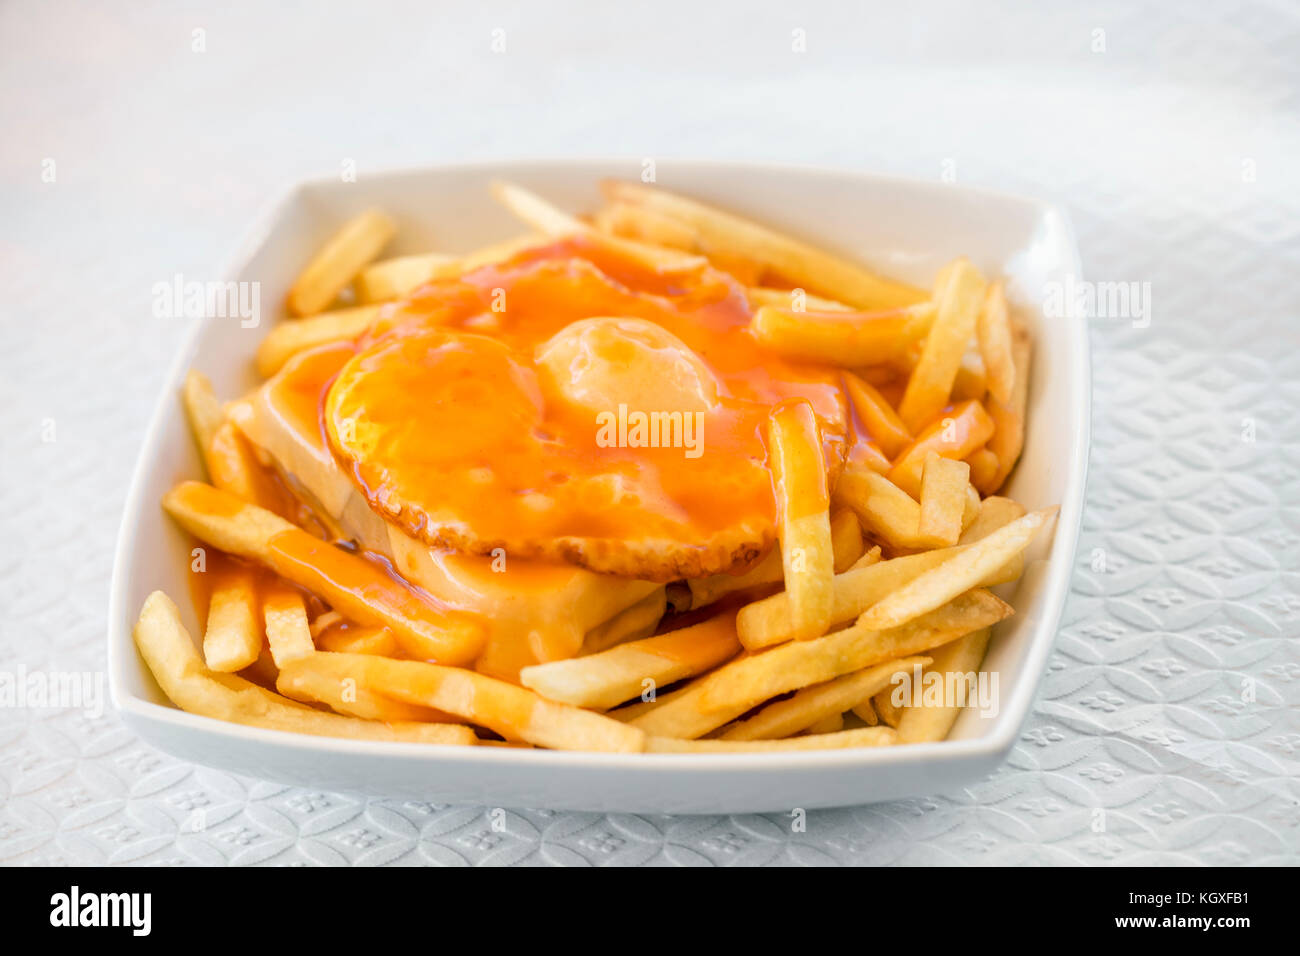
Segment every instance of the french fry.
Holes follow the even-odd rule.
[[[868,727],[875,727],[880,723],[880,719],[874,707],[872,700],[869,698],[864,700],[852,708],[852,713],[865,723]]]
[[[832,583],[833,601],[831,619],[832,626],[856,619],[872,606],[908,584],[921,574],[939,566],[962,552],[963,546],[954,548],[930,550],[854,568],[835,576]],[[752,603],[740,609],[737,616],[738,635],[747,650],[756,651],[791,640],[793,631],[789,613],[788,595],[782,592]],[[1019,569],[1012,560],[979,583],[984,587],[991,587],[1019,577]],[[1007,577],[1010,570],[1016,570],[1014,576]],[[963,540],[963,545],[979,539]],[[990,528],[986,534],[998,529]]]
[[[882,599],[866,611],[858,620],[858,625],[873,631],[897,626],[941,607],[964,592],[979,586],[982,581],[1002,568],[1013,556],[1022,552],[1055,509],[1047,509],[1025,515],[966,548],[941,564],[919,575],[906,585]]]
[[[694,740],[652,736],[647,739],[646,751],[659,753],[758,753],[823,749],[837,749],[888,746],[898,742],[896,733],[890,728],[870,727],[829,733],[775,740],[755,740],[747,741],[720,739]]]
[[[987,373],[983,358],[976,344],[973,340],[960,361],[950,394],[951,402],[958,402],[972,400],[981,401],[987,392]]]
[[[857,515],[865,530],[895,549],[916,549],[924,546],[917,533],[920,519],[918,502],[887,478],[872,469],[851,460],[842,470],[836,483],[832,500],[835,505],[847,507]]]
[[[315,538],[276,515],[199,482],[183,482],[164,495],[163,506],[183,528],[214,547],[263,564],[290,581],[321,597],[326,603],[357,623],[389,627],[409,655],[450,663],[465,663],[475,658],[487,638],[481,626],[471,618],[440,609],[369,562]]]
[[[215,432],[210,446],[209,475],[212,484],[245,500],[262,503],[273,500],[274,492],[264,470],[257,463],[254,453],[247,440],[232,421],[228,420],[222,423]]]
[[[979,347],[987,373],[987,389],[996,400],[1004,405],[1012,405],[1015,391],[1016,371],[1012,347],[1012,338],[1003,281],[999,280],[989,285],[977,323],[977,335]]]
[[[958,546],[965,546],[976,542],[1024,515],[1027,509],[1011,499],[997,496],[992,496],[983,500],[975,520],[964,530]],[[1024,553],[1017,553],[1004,564],[1001,569],[983,583],[986,588],[1016,580],[1023,574]]]
[[[985,656],[991,633],[990,629],[983,628],[933,650],[931,663],[924,672],[958,676],[968,693]],[[896,725],[900,742],[911,743],[945,740],[962,709],[958,700],[946,701],[936,706],[926,705],[923,699],[903,708]]]
[[[833,556],[829,520],[829,500],[820,431],[811,405],[805,401],[779,405],[769,421],[769,453],[777,500],[783,569],[786,591],[790,598],[790,612],[796,640],[820,636],[829,627],[832,601]]]
[[[432,278],[435,268],[453,261],[453,257],[443,254],[427,253],[403,256],[376,262],[360,271],[353,282],[357,302],[363,304],[380,303],[403,297]]]
[[[469,727],[435,723],[384,723],[325,713],[285,698],[236,675],[214,673],[204,666],[172,600],[157,590],[146,599],[133,633],[136,645],[163,692],[177,706],[187,712],[253,726],[305,734],[375,740],[470,745],[477,741]]]
[[[751,321],[751,328],[758,341],[777,354],[797,360],[830,364],[850,368],[887,362],[897,357],[908,345],[908,329],[914,327],[917,319],[934,310],[930,302],[886,311],[868,313],[833,310],[824,312],[798,311],[766,305],[758,307]]]
[[[316,314],[327,308],[359,271],[376,258],[396,232],[396,226],[390,217],[378,210],[369,210],[351,219],[325,243],[298,276],[289,292],[287,306],[291,315],[300,317]]]
[[[968,484],[965,490],[965,502],[961,519],[961,529],[963,533],[972,525],[978,516],[981,506],[981,499],[979,493],[972,485]]]
[[[833,572],[837,574],[846,570],[860,560],[863,556],[865,547],[860,523],[851,509],[841,508],[830,515],[830,531],[833,560]]]
[[[615,646],[650,637],[655,631],[667,610],[666,588],[658,588],[645,597],[615,615],[607,621],[589,630],[584,638],[581,654],[586,655],[599,653]]]
[[[882,559],[882,554],[880,546],[876,545],[871,548],[867,551],[856,561],[844,571],[854,570],[879,563]]]
[[[358,627],[354,626],[344,629],[326,629],[315,640],[316,647],[322,651],[361,654],[370,654],[386,657],[400,657],[400,646],[392,631],[385,627]]]
[[[873,696],[872,701],[873,709],[877,713],[879,720],[887,726],[893,728],[897,728],[904,708],[894,704],[892,700],[892,690],[882,690]]]
[[[270,653],[269,646],[263,635],[256,660],[251,664],[239,672],[240,676],[260,686],[271,689],[275,688],[279,672]],[[260,616],[260,603],[257,608]]]
[[[644,735],[638,729],[595,713],[544,698],[527,689],[468,670],[415,661],[399,661],[368,655],[352,655],[318,652],[310,657],[292,660],[281,673],[281,680],[292,682],[301,668],[357,681],[357,686],[399,701],[444,711],[489,729],[508,739],[559,749],[634,752],[644,749]]]
[[[996,455],[985,446],[973,452],[964,459],[970,465],[971,473],[970,482],[982,494],[990,495],[997,489],[991,486],[999,469],[999,462]]]
[[[1032,344],[1023,330],[1017,330],[1013,337],[1012,350],[1016,372],[1011,403],[1005,405],[994,399],[989,400],[989,413],[994,425],[992,437],[988,441],[988,448],[998,457],[999,467],[997,472],[989,484],[989,493],[996,492],[1006,480],[1018,459],[1023,446],[1026,420],[1028,390],[1032,352]]]
[[[380,304],[369,304],[322,313],[290,322],[284,322],[273,327],[260,344],[256,352],[255,363],[258,373],[268,379],[277,372],[292,358],[299,353],[319,346],[360,336],[376,322],[384,306]]]
[[[862,669],[822,684],[806,687],[789,698],[769,704],[752,717],[731,726],[720,737],[726,740],[748,740],[786,737],[811,728],[827,717],[840,716],[889,686],[896,673],[909,673],[914,666],[925,666],[932,658],[924,656],[914,656]]]
[[[835,733],[844,730],[844,718],[843,713],[835,713],[823,717],[814,724],[806,729],[805,734],[818,736]]]
[[[741,656],[656,702],[652,708],[641,705],[628,722],[652,735],[688,738],[700,737],[731,721],[765,700],[877,664],[921,653],[978,628],[988,626],[1012,613],[1010,607],[985,590],[968,592],[939,610],[898,628],[879,633],[855,625],[813,640],[788,642],[763,653]]]
[[[209,460],[213,438],[224,419],[222,407],[216,397],[209,379],[200,372],[191,369],[186,376],[182,391],[183,404],[191,431],[205,467],[210,471]]]
[[[401,721],[442,723],[447,724],[464,723],[459,719],[440,711],[391,699],[358,685],[354,678],[340,678],[326,669],[314,668],[311,658],[298,658],[302,665],[280,672],[275,685],[280,694],[297,701],[322,703],[339,713],[364,719],[389,722]]]
[[[734,707],[743,701],[748,707],[785,692],[827,680],[881,662],[920,653],[981,627],[989,626],[1012,613],[1012,608],[986,590],[976,589],[956,597],[948,603],[893,628],[879,629],[862,620],[850,627],[812,641],[788,642],[763,653],[749,656],[724,666],[701,681],[705,689],[698,708],[707,712]]]
[[[258,616],[256,583],[251,569],[231,564],[221,570],[212,589],[203,641],[203,649],[207,664],[213,671],[234,673],[257,661],[263,642]],[[247,450],[230,424],[224,420],[224,414],[207,377],[193,370],[187,374],[183,390],[183,402],[188,420],[206,470],[215,483],[252,491],[252,474],[241,457]]]
[[[706,606],[719,600],[726,595],[777,584],[783,580],[782,558],[780,548],[770,551],[748,571],[738,575],[722,573],[685,581],[691,595],[690,608],[694,609]]]
[[[725,613],[700,623],[664,634],[620,645],[598,654],[524,667],[519,676],[522,684],[549,699],[599,710],[608,709],[642,694],[646,686],[666,686],[684,678],[706,671],[735,656],[741,649],[735,630],[734,614]]]
[[[991,438],[995,429],[994,421],[979,402],[971,400],[958,404],[919,433],[914,441],[898,457],[887,477],[914,498],[919,496],[922,470],[926,459],[931,452],[950,458],[962,459]]]
[[[925,292],[902,283],[882,278],[862,267],[766,227],[653,186],[626,182],[605,181],[601,186],[611,202],[622,201],[645,207],[685,224],[695,231],[701,250],[706,253],[729,252],[753,260],[795,285],[864,310],[886,309],[915,304],[929,299]]]
[[[210,596],[207,620],[203,638],[203,652],[207,667],[214,671],[232,673],[252,665],[258,658],[263,642],[262,630],[256,615],[257,595],[255,583],[247,568],[232,566],[225,569],[211,571],[216,577]]]
[[[553,205],[531,191],[510,183],[496,182],[491,186],[492,196],[528,225],[545,235],[557,237],[579,235],[635,258],[655,268],[668,269],[686,269],[700,267],[708,262],[705,258],[678,250],[614,236],[601,231]]]
[[[970,467],[963,461],[944,458],[931,451],[925,462],[922,478],[918,530],[918,536],[932,547],[948,547],[956,544],[962,532],[963,516],[969,503],[968,496]],[[978,513],[978,498],[972,518]]]
[[[597,228],[615,235],[691,252],[696,250],[696,239],[694,231],[690,227],[668,217],[629,203],[617,202],[606,207],[593,218]]]
[[[271,582],[263,589],[262,608],[266,636],[272,657],[276,665],[281,671],[289,660],[314,653],[315,648],[310,631],[305,605],[300,593],[280,580]]]
[[[1026,514],[1026,509],[1017,502],[1009,498],[998,496],[990,496],[981,502],[980,510],[974,522],[964,530],[959,543],[965,545],[978,541]]]
[[[976,319],[983,300],[985,284],[978,271],[967,260],[959,259],[949,267],[937,291],[938,310],[898,410],[899,417],[914,434],[935,420],[948,402],[961,360],[975,331]]]
[[[843,377],[846,392],[854,412],[865,428],[871,439],[877,443],[884,454],[892,459],[913,442],[913,435],[878,390],[853,373],[845,373]]]
[[[752,307],[756,309],[763,306],[771,306],[784,309],[796,310],[831,311],[853,311],[849,306],[831,299],[810,294],[801,289],[784,289],[756,286],[749,286],[746,291],[747,297]]]

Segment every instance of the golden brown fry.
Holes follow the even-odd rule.
[[[880,719],[874,707],[872,700],[869,698],[864,700],[852,708],[852,712],[869,727],[875,727],[880,723]]]
[[[584,638],[581,655],[596,654],[616,646],[650,637],[654,633],[667,610],[667,599],[666,588],[661,587],[604,622],[588,631]]]
[[[1003,405],[1011,405],[1014,397],[1016,373],[1008,311],[1003,282],[999,280],[989,286],[977,323],[977,334],[980,350],[987,373],[987,387],[990,394]]]
[[[844,378],[845,389],[855,413],[866,429],[870,438],[878,444],[884,455],[892,458],[912,443],[914,437],[878,390],[853,373],[845,373]]]
[[[561,210],[531,191],[510,183],[496,182],[491,187],[492,195],[526,224],[547,236],[559,236],[579,235],[657,268],[666,269],[680,269],[697,268],[706,264],[707,259],[678,250],[622,238],[605,233]]]
[[[744,700],[748,707],[787,691],[828,680],[876,663],[922,652],[978,628],[990,625],[1012,613],[1011,607],[987,591],[978,588],[959,595],[946,604],[898,626],[882,630],[863,622],[813,641],[789,642],[762,653],[742,658],[719,669],[703,680],[706,690],[699,707],[706,712],[731,707]]]
[[[843,713],[833,713],[822,718],[806,729],[805,734],[818,736],[835,733],[844,730],[844,718]]]
[[[792,284],[864,310],[895,308],[925,301],[928,297],[925,292],[902,283],[882,278],[862,267],[771,229],[654,186],[626,182],[607,181],[601,185],[609,201],[623,201],[646,207],[689,226],[696,234],[701,250],[708,254],[727,252],[753,260]]]
[[[837,749],[886,746],[897,743],[896,733],[890,728],[871,727],[776,740],[735,740],[719,739],[697,740],[650,736],[645,747],[648,752],[665,753],[758,753],[823,749]]]
[[[432,278],[435,268],[453,262],[453,257],[444,254],[429,253],[403,256],[376,262],[362,270],[355,278],[354,285],[357,302],[361,304],[379,303],[403,297]]]
[[[182,391],[182,400],[191,431],[205,467],[209,469],[209,459],[213,438],[224,419],[223,410],[215,395],[210,380],[200,372],[191,369],[187,374]]]
[[[256,615],[257,595],[253,576],[245,567],[232,567],[211,571],[217,577],[212,588],[203,642],[203,651],[207,666],[213,671],[233,673],[251,665],[257,660],[263,644],[262,630]]]
[[[928,656],[915,656],[872,666],[821,684],[806,687],[791,697],[769,704],[753,716],[730,727],[720,736],[723,740],[747,740],[785,737],[814,727],[817,722],[826,718],[840,716],[889,686],[895,674],[910,673],[913,666],[923,666],[931,660]]]
[[[762,653],[741,656],[656,702],[656,706],[639,710],[629,723],[653,735],[697,738],[735,719],[754,706],[773,697],[896,658],[918,654],[978,628],[988,626],[1012,613],[1011,608],[987,591],[978,590],[967,593],[937,611],[897,628],[882,632],[870,631],[856,625],[814,640],[789,642]]]
[[[833,555],[829,519],[829,500],[820,430],[810,403],[804,401],[779,405],[770,419],[769,446],[770,465],[777,494],[783,572],[795,639],[806,639],[822,635],[829,626],[832,604]]]
[[[270,377],[280,370],[291,358],[303,351],[334,342],[355,338],[365,332],[379,318],[383,304],[371,304],[325,312],[291,322],[284,322],[273,327],[258,347],[255,360],[258,373],[264,377]]]
[[[739,575],[717,574],[695,579],[687,579],[686,583],[691,595],[690,609],[701,608],[717,601],[726,595],[780,583],[783,579],[782,560],[779,548],[770,551],[749,570]]]
[[[851,460],[841,471],[834,490],[833,501],[835,505],[848,507],[855,513],[867,531],[895,549],[914,549],[924,547],[925,543],[918,536],[920,515],[918,502],[882,474]]]
[[[974,522],[964,530],[959,543],[964,546],[978,541],[1026,514],[1026,509],[1017,502],[1009,498],[998,496],[992,496],[981,501],[980,511]]]
[[[358,686],[399,701],[442,710],[489,729],[506,738],[558,749],[634,752],[644,748],[644,735],[636,728],[586,710],[548,700],[524,688],[463,669],[413,661],[399,661],[368,655],[352,655],[318,652],[311,657],[290,662],[281,673],[281,680],[292,682],[301,668],[310,667],[313,671],[356,680]]]
[[[390,629],[383,627],[362,627],[352,626],[345,629],[333,628],[324,630],[314,639],[318,650],[343,653],[368,654],[387,657],[399,657],[401,652],[399,643]]]
[[[900,454],[888,475],[891,481],[910,495],[919,498],[922,472],[926,458],[932,452],[948,458],[961,459],[985,443],[994,433],[994,422],[979,402],[971,400],[958,404],[919,433],[913,443]]]
[[[962,532],[963,517],[970,502],[968,496],[970,467],[963,461],[944,458],[931,451],[925,463],[922,478],[918,530],[918,537],[932,547],[948,547],[956,544]],[[971,515],[972,521],[978,512],[978,497]]]
[[[963,707],[958,705],[967,703],[974,680],[984,658],[991,634],[990,629],[984,628],[937,648],[932,653],[933,661],[924,671],[952,676],[947,681],[955,684],[958,678],[968,697],[955,699],[936,706],[925,705],[923,696],[921,702],[912,702],[902,710],[897,725],[900,742],[912,743],[945,740]]]
[[[706,671],[735,656],[741,650],[735,631],[735,614],[725,613],[700,623],[664,634],[620,645],[598,654],[526,667],[520,673],[521,684],[549,699],[600,710],[608,709],[640,695],[649,687],[662,687]]]
[[[999,469],[989,484],[988,493],[996,492],[1006,480],[1018,459],[1023,446],[1026,421],[1027,403],[1032,353],[1032,344],[1023,330],[1017,330],[1013,336],[1012,352],[1016,371],[1011,403],[1004,405],[991,397],[988,403],[990,416],[994,425],[993,435],[988,440],[988,448],[998,457]]]
[[[963,546],[921,552],[854,568],[833,577],[832,626],[855,619],[881,600],[904,587],[921,574],[941,565],[962,552]],[[737,617],[738,636],[748,650],[755,651],[791,640],[792,628],[790,621],[787,595],[781,592],[743,607]],[[1012,560],[980,582],[982,587],[991,587],[1019,577],[1019,569]],[[962,538],[963,545],[979,540]],[[1013,569],[1017,572],[1009,577],[1008,572]],[[997,528],[989,528],[985,535]]]
[[[378,210],[369,210],[351,219],[325,243],[298,276],[289,292],[287,306],[291,315],[300,317],[316,314],[327,308],[359,271],[376,258],[396,232],[396,226],[390,217]]]
[[[363,558],[315,538],[280,517],[199,482],[182,482],[164,496],[163,507],[191,534],[224,551],[259,562],[293,583],[321,597],[331,606],[358,623],[390,628],[409,655],[451,663],[465,663],[475,658],[487,638],[481,626],[470,617],[440,609]]]
[[[824,363],[849,368],[890,362],[909,346],[908,332],[918,320],[934,310],[930,302],[888,311],[867,313],[833,310],[824,312],[798,311],[765,305],[758,308],[751,321],[751,328],[757,340],[775,353],[798,360]]]
[[[971,471],[970,480],[973,487],[983,494],[991,494],[996,488],[990,488],[999,470],[999,462],[996,455],[985,446],[973,452],[964,459],[970,466]]]
[[[889,727],[894,728],[898,727],[904,708],[894,704],[892,699],[893,689],[879,691],[872,699],[873,708],[877,714],[880,721]]]
[[[294,659],[296,664],[277,676],[275,688],[283,695],[297,701],[322,703],[339,713],[364,719],[391,722],[428,722],[450,724],[464,724],[463,719],[439,710],[396,700],[374,692],[350,676],[341,676],[337,667],[331,666],[329,659],[314,655]]]
[[[981,275],[968,261],[961,259],[950,266],[938,291],[938,310],[898,410],[899,417],[914,434],[937,419],[949,399],[956,374],[975,330],[977,316],[983,300],[985,284]]]
[[[1013,556],[1022,552],[1055,509],[1047,509],[1026,515],[962,550],[941,564],[921,574],[871,607],[859,618],[858,626],[873,630],[896,627],[942,606],[964,592],[979,585],[982,581],[1002,568]]]
[[[849,306],[834,300],[810,294],[801,289],[783,289],[758,286],[749,286],[746,291],[751,307],[755,309],[766,306],[798,311],[853,311]]]
[[[182,710],[227,721],[278,730],[324,736],[349,737],[359,739],[469,745],[477,741],[468,727],[434,723],[383,723],[321,712],[283,697],[233,674],[216,674],[205,667],[181,621],[176,605],[161,591],[155,591],[145,602],[133,634],[138,649],[164,693]]]
[[[841,508],[830,515],[830,531],[834,574],[842,573],[861,559],[864,555],[864,542],[860,523],[851,509]]]
[[[267,641],[274,663],[282,670],[288,660],[312,654],[315,648],[310,631],[305,604],[300,593],[282,581],[275,580],[264,586],[262,598],[262,610]]]
[[[696,238],[693,230],[680,222],[630,203],[617,202],[606,207],[594,216],[594,223],[597,228],[614,235],[690,252],[696,251]]]

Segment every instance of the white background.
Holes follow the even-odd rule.
[[[580,155],[776,160],[843,166],[1033,194],[1062,204],[1074,217],[1089,278],[1152,283],[1151,328],[1100,318],[1094,322],[1095,430],[1089,504],[1072,597],[1036,709],[1007,767],[985,783],[933,798],[811,814],[802,835],[780,816],[682,819],[508,812],[506,832],[492,832],[484,808],[446,808],[296,791],[193,767],[146,749],[114,720],[57,711],[0,709],[0,862],[935,862],[1294,863],[1300,850],[1300,654],[1300,424],[1300,321],[1295,280],[1300,264],[1300,15],[1282,3],[1021,4],[709,4],[641,4],[135,4],[7,2],[0,14],[0,669],[103,671],[106,591],[121,501],[148,414],[185,323],[151,317],[151,287],[176,275],[216,279],[257,212],[298,177],[472,159]]]

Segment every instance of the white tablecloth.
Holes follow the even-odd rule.
[[[1151,326],[1107,318],[1094,321],[1095,427],[1088,505],[1072,596],[1035,708],[1011,757],[996,775],[966,789],[898,803],[811,813],[802,834],[780,816],[661,818],[511,811],[498,832],[483,808],[432,806],[296,790],[208,770],[152,751],[108,714],[0,707],[0,863],[806,863],[1295,863],[1300,846],[1300,347],[1296,276],[1300,268],[1300,14],[1277,3],[1240,3],[1202,14],[1187,4],[948,4],[869,14],[807,4],[588,4],[450,7],[337,2],[278,10],[261,3],[178,6],[15,1],[0,8],[0,673],[104,670],[107,579],[123,496],[150,408],[186,327],[151,315],[151,286],[176,274],[215,277],[258,210],[281,189],[304,175],[481,158],[604,154],[779,160],[853,167],[1041,195],[1071,210],[1090,279],[1151,283]],[[207,828],[186,826],[201,809]]]

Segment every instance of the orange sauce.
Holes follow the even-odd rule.
[[[360,623],[391,627],[406,650],[421,649],[423,657],[443,663],[461,664],[472,660],[483,643],[477,626],[468,617],[453,613],[430,596],[404,582],[376,555],[365,559],[295,528],[274,535],[267,546],[271,567],[286,578],[327,599],[328,603],[342,614]]]
[[[745,523],[774,531],[775,501],[766,465],[765,428],[772,405],[789,398],[807,398],[817,415],[832,469],[842,461],[847,438],[846,407],[837,369],[783,359],[761,346],[749,331],[751,311],[743,288],[731,277],[707,266],[687,272],[662,272],[580,237],[525,251],[505,263],[421,287],[358,342],[325,347],[297,366],[282,391],[295,396],[292,413],[304,424],[354,430],[357,440],[329,443],[374,509],[428,540],[428,521],[460,524],[481,541],[581,537],[665,540],[694,545],[716,532]],[[682,447],[609,447],[600,441],[594,414],[551,392],[533,362],[534,349],[572,322],[595,315],[647,319],[676,336],[698,355],[720,384],[719,401],[702,414],[702,454],[689,458]],[[610,488],[609,476],[620,476],[637,489],[632,501]],[[340,376],[339,369],[352,354],[358,357]]]

